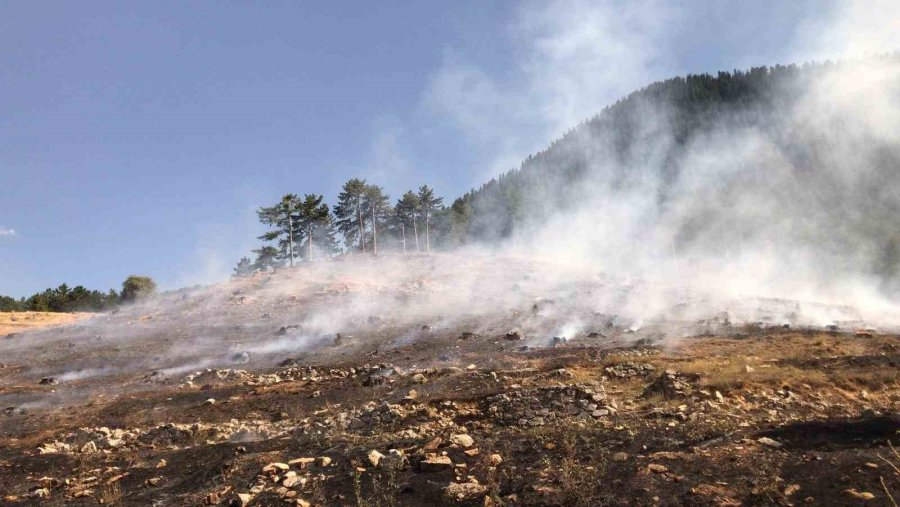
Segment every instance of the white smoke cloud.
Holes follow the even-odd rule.
[[[426,102],[433,111],[450,119],[470,141],[481,147],[492,147],[490,159],[486,161],[488,177],[517,166],[524,156],[543,148],[548,142],[616,100],[653,79],[672,73],[670,47],[671,32],[664,29],[665,25],[678,21],[680,13],[675,7],[653,0],[620,3],[576,1],[530,2],[518,9],[507,31],[500,34],[514,43],[516,49],[511,73],[504,76],[478,66],[457,50],[448,50],[426,93]]]
[[[0,236],[16,236],[17,234],[16,230],[14,229],[3,226],[0,226]]]

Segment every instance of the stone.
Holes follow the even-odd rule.
[[[496,453],[489,455],[487,459],[487,463],[492,466],[496,466],[500,465],[503,461],[502,456],[499,454]]]
[[[464,483],[450,483],[444,490],[444,496],[451,501],[462,502],[468,502],[484,496],[488,493],[488,488],[480,484],[473,482],[468,482]]]
[[[240,507],[245,507],[249,505],[252,500],[252,495],[248,493],[240,493],[235,496],[235,501],[231,502]]]
[[[436,473],[448,471],[452,471],[454,467],[451,459],[446,456],[434,456],[422,460],[419,464],[419,469],[421,472],[432,473]]]
[[[207,406],[210,405],[214,405],[216,401],[214,398],[208,398],[210,399],[206,399],[203,403],[203,405]]]
[[[844,490],[845,493],[854,498],[861,500],[871,500],[875,498],[875,495],[872,493],[864,491],[858,491],[854,488]]]
[[[302,469],[315,462],[315,458],[307,457],[302,457],[304,458],[299,458],[291,460],[287,463],[290,465],[296,465]]]
[[[376,450],[372,450],[368,453],[367,458],[372,465],[377,467],[382,459],[384,458],[384,455]]]
[[[655,473],[664,473],[668,471],[668,469],[666,466],[659,464],[652,464],[652,463],[647,466],[648,470]]]
[[[423,447],[423,450],[432,451],[437,450],[443,441],[441,437],[435,437],[435,438],[426,443]]]
[[[327,456],[321,456],[316,458],[316,465],[320,467],[325,467],[329,466],[332,462],[331,458]]]
[[[466,448],[472,447],[474,444],[474,439],[470,435],[464,434],[457,434],[450,437],[450,442],[461,447]]]
[[[427,378],[421,373],[417,373],[410,378],[413,382],[421,384],[426,382]]]
[[[264,472],[274,472],[278,470],[282,471],[286,471],[290,469],[290,466],[287,464],[279,462],[273,462],[263,467],[262,470]]]
[[[466,368],[466,370],[471,371],[473,371],[477,369],[477,366],[474,364],[469,364]]]
[[[628,454],[624,452],[617,452],[612,455],[612,460],[615,462],[623,462],[628,460]]]
[[[783,447],[783,444],[772,439],[767,437],[762,437],[757,440],[760,444],[768,447],[776,449]]]

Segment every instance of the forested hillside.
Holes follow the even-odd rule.
[[[889,118],[898,98],[898,54],[865,61],[765,67],[675,78],[651,84],[608,107],[514,169],[453,201],[446,216],[444,242],[449,245],[481,241],[491,242],[537,228],[550,219],[571,212],[581,219],[588,217],[587,227],[565,231],[571,235],[587,234],[594,224],[613,223],[611,234],[636,243],[651,240],[673,254],[712,249],[725,256],[752,242],[781,244],[791,237],[789,252],[797,253],[812,247],[824,253],[817,261],[874,275],[897,290],[900,273],[900,234],[896,219],[900,210],[900,135]]]

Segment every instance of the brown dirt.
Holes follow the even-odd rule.
[[[900,341],[894,334],[865,337],[832,333],[782,331],[742,337],[687,338],[671,349],[580,344],[525,352],[499,347],[493,338],[445,338],[415,342],[379,359],[400,370],[374,382],[358,359],[320,366],[289,379],[253,385],[255,377],[191,387],[163,385],[106,402],[96,398],[78,409],[15,415],[0,439],[0,488],[12,503],[95,505],[102,496],[122,505],[172,505],[225,504],[259,484],[250,505],[285,505],[285,494],[320,505],[794,505],[847,505],[864,501],[855,495],[872,496],[871,505],[890,505],[887,491],[900,498],[898,461],[888,444],[900,445],[900,378]],[[243,442],[217,441],[200,432],[185,441],[126,446],[103,453],[39,454],[37,448],[81,427],[148,428],[165,423],[220,425],[231,420],[289,421],[296,429],[286,435]],[[506,425],[491,416],[484,400],[492,395],[583,384],[606,392],[619,411],[596,418],[563,410],[551,424],[534,425],[537,414],[526,414],[523,424]],[[265,464],[319,456],[331,457],[331,465],[290,466],[306,484],[287,487],[277,485]],[[342,412],[352,419],[386,401],[399,416],[375,425],[341,427],[336,420]],[[412,364],[451,351],[463,357],[458,368],[414,369]],[[390,448],[403,451],[407,461],[395,469],[369,464],[367,454],[374,449],[387,456]],[[426,472],[419,463],[435,452],[449,457],[454,466],[442,472]],[[475,483],[473,496],[460,501],[446,496],[450,483]],[[671,391],[656,390],[667,369],[685,383]],[[473,438],[476,454],[450,442],[450,436],[465,432]],[[653,371],[616,378],[610,371],[629,371],[629,364],[652,364]],[[49,499],[41,500],[29,495],[43,483],[48,485]],[[759,442],[764,436],[775,441],[778,448]],[[423,384],[412,376],[417,372],[425,376]],[[550,401],[543,408],[561,410]],[[443,441],[429,448],[436,436]]]
[[[92,317],[97,314],[85,312],[66,313],[46,312],[0,312],[0,338],[15,333],[68,324],[83,320]]]

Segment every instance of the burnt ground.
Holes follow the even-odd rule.
[[[259,370],[212,370],[187,384],[185,378],[146,384],[140,390],[90,398],[87,402],[44,410],[6,413],[0,443],[0,490],[10,505],[287,505],[559,505],[889,505],[900,496],[900,459],[890,446],[900,446],[900,368],[900,340],[893,335],[795,331],[781,328],[683,339],[665,348],[646,344],[616,345],[612,339],[575,340],[552,347],[525,350],[505,336],[431,336],[386,351],[371,346],[350,357],[313,365],[303,362]]]
[[[0,338],[0,500],[5,505],[307,505],[334,506],[451,505],[893,505],[900,496],[900,420],[900,338],[862,325],[850,308],[774,299],[727,302],[700,293],[679,294],[653,318],[642,310],[648,296],[662,294],[656,286],[615,284],[606,277],[552,270],[552,266],[494,257],[471,260],[461,270],[459,257],[411,256],[400,259],[359,259],[301,267],[208,287],[177,291],[72,325]],[[802,319],[826,314],[828,327],[806,326]]]

